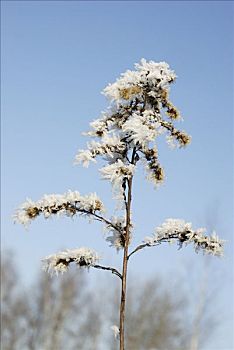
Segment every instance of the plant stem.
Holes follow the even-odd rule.
[[[125,240],[124,251],[122,273],[121,297],[120,310],[120,325],[119,332],[120,330],[119,336],[120,344],[119,342],[120,347],[119,348],[120,350],[124,350],[124,334],[125,316],[126,294],[127,279],[128,257],[128,250],[130,234],[131,220],[131,211],[132,189],[132,176],[131,178],[127,180],[128,188],[128,193],[126,205],[126,225]],[[134,164],[135,162],[135,158],[136,150],[134,147],[131,163]]]
[[[126,211],[126,233],[125,238],[124,255],[123,259],[122,278],[121,298],[120,311],[120,350],[124,350],[124,333],[125,315],[126,293],[127,272],[128,262],[128,255],[129,237],[131,220],[130,216],[131,198],[132,183],[132,179],[131,178],[128,182],[128,195]]]
[[[126,246],[124,250],[123,266],[122,273],[122,284],[121,295],[120,314],[120,329],[119,327],[120,334],[119,332],[120,338],[119,336],[120,342],[120,350],[124,350],[124,332],[125,318],[125,314],[126,294],[126,282],[127,272],[127,268],[128,260],[127,262],[128,247]]]

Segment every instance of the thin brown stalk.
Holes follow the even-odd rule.
[[[162,244],[160,243],[168,242],[173,239],[178,239],[178,234],[171,234],[169,238],[163,238],[159,239],[156,241],[152,243],[143,243],[139,245],[130,253],[129,254],[127,258],[128,259],[135,253],[139,251],[140,250],[144,249],[146,247],[152,247]]]
[[[131,178],[127,180],[128,190],[126,206],[126,228],[125,235],[124,252],[122,270],[122,277],[121,294],[120,311],[119,344],[119,348],[120,350],[124,350],[125,347],[124,342],[124,337],[125,315],[126,295],[127,279],[128,257],[128,250],[130,234],[131,220],[131,211],[132,189],[132,176]],[[133,150],[131,163],[133,164],[135,163],[135,159],[136,149],[134,148]]]
[[[122,275],[121,274],[117,269],[110,267],[99,265],[95,264],[97,265],[92,265],[93,269],[94,268],[105,270],[108,270],[112,272],[112,273],[116,275],[121,279],[122,279]]]
[[[142,249],[146,247],[154,246],[151,244],[149,243],[144,243],[138,246],[128,255],[127,259],[129,259],[133,254]],[[156,244],[154,244],[155,247]]]

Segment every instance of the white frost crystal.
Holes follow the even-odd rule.
[[[135,166],[131,164],[127,165],[125,164],[120,160],[118,160],[118,161],[110,165],[108,165],[100,169],[101,174],[103,179],[108,179],[113,185],[114,186],[120,182],[121,182],[124,177],[130,178],[133,175]]]
[[[45,218],[47,218],[54,214],[61,215],[73,216],[77,213],[89,215],[97,211],[104,212],[104,206],[100,199],[97,196],[95,192],[85,196],[81,196],[78,191],[70,191],[63,194],[55,194],[45,195],[38,201],[34,202],[30,199],[27,199],[19,208],[16,212],[14,216],[14,221],[27,226],[34,219],[38,216],[43,213]]]
[[[151,86],[151,94],[152,96],[152,91],[156,90],[155,94],[159,88],[168,88],[170,82],[174,81],[176,78],[174,71],[170,70],[169,65],[165,62],[161,62],[157,63],[153,61],[148,62],[143,58],[140,63],[135,65],[137,71],[132,71],[128,70],[124,73],[121,76],[116,82],[107,86],[103,91],[106,96],[112,100],[120,101],[134,97],[140,95],[145,85]]]
[[[146,237],[145,242],[150,245],[156,245],[166,241],[170,242],[176,239],[180,247],[185,244],[193,243],[196,252],[203,250],[205,254],[210,254],[218,256],[223,256],[223,247],[224,241],[222,240],[214,233],[210,236],[204,235],[205,230],[206,229],[202,228],[195,230],[192,229],[192,224],[179,219],[167,219],[162,225],[156,228],[155,234],[151,237]]]
[[[133,114],[123,125],[123,131],[129,134],[135,145],[139,144],[142,145],[147,145],[150,141],[154,141],[155,138],[157,134],[157,130],[155,125],[153,125],[147,121],[147,119],[140,115],[135,113],[133,113]]]
[[[91,151],[88,149],[86,150],[80,150],[78,154],[76,155],[75,160],[75,164],[77,164],[82,163],[84,167],[88,167],[90,162],[96,162],[96,158],[95,160],[94,158]]]
[[[116,248],[117,252],[118,251],[124,247],[124,236],[126,224],[126,220],[125,217],[112,217],[111,221],[112,225],[109,225],[105,228],[109,231],[107,238],[106,236],[106,241],[111,245],[109,246]]]
[[[109,180],[112,184],[114,191],[122,193],[123,191],[122,184],[123,186],[123,180],[131,178],[134,174],[135,166],[131,164],[127,164],[123,163],[123,161],[119,159],[115,163],[108,165],[104,167],[99,170],[101,172],[103,180],[104,179]]]
[[[113,334],[116,340],[119,336],[120,331],[118,326],[114,325],[110,327],[113,332]]]
[[[110,164],[101,169],[102,177],[110,181],[114,188],[114,190],[121,195],[114,197],[122,202],[124,198],[123,193],[123,188],[126,182],[126,178],[130,179],[133,174],[134,167],[139,160],[142,160],[147,172],[147,179],[153,182],[156,186],[162,183],[164,179],[164,172],[158,161],[155,143],[159,135],[166,132],[166,140],[170,147],[183,147],[190,143],[190,137],[184,132],[179,131],[173,124],[173,120],[182,120],[179,111],[169,100],[169,91],[170,85],[176,80],[176,75],[166,62],[155,62],[142,59],[135,67],[133,71],[128,70],[118,79],[113,83],[108,85],[103,92],[112,102],[110,108],[106,111],[102,113],[100,117],[90,123],[91,129],[86,135],[99,140],[87,144],[87,150],[80,150],[76,156],[75,163],[82,163],[86,168],[90,162],[95,162],[96,156],[100,156]],[[122,170],[128,167],[127,176],[123,176]],[[169,121],[164,119],[165,114]],[[133,149],[135,153],[132,159]]]
[[[102,143],[94,141],[88,143],[88,149],[86,150],[82,150],[78,151],[78,153],[75,158],[75,164],[77,164],[82,163],[84,167],[88,167],[90,162],[96,162],[95,156],[100,156],[107,156],[106,155],[112,158],[113,158],[116,151],[120,151],[124,149],[124,145],[121,141],[119,135],[116,135],[112,134],[112,137],[105,135],[102,138]]]
[[[56,274],[63,273],[67,271],[70,263],[74,263],[82,267],[89,267],[95,265],[100,259],[100,258],[97,253],[93,250],[89,248],[87,248],[81,247],[83,248],[79,248],[71,250],[66,250],[53,255],[50,255],[43,259],[43,269],[48,272],[52,274]]]

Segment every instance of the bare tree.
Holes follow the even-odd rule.
[[[1,265],[1,334],[1,340],[4,350],[13,350],[23,349],[25,345],[25,335],[27,320],[26,316],[28,307],[26,295],[22,287],[20,288],[18,276],[13,264],[14,256],[11,252],[2,258]]]
[[[53,278],[41,272],[36,282],[28,291],[23,292],[18,280],[16,278],[16,272],[11,257],[3,258],[2,267],[2,345],[4,350],[16,350],[21,349],[34,350],[87,349],[98,349],[98,342],[101,334],[102,322],[102,313],[100,309],[100,303],[96,303],[95,298],[89,289],[82,271],[71,271],[71,273],[63,276],[61,279]]]
[[[143,242],[129,252],[133,231],[132,212],[133,180],[136,168],[140,161],[145,165],[148,180],[153,182],[157,186],[164,181],[164,172],[159,160],[156,142],[160,134],[166,133],[166,139],[170,147],[185,147],[190,143],[191,137],[186,133],[176,128],[174,122],[182,119],[179,112],[169,99],[170,85],[175,81],[176,76],[167,63],[163,62],[158,63],[142,59],[140,63],[135,65],[136,70],[126,72],[114,83],[109,85],[104,89],[104,93],[111,101],[111,106],[101,117],[91,123],[92,130],[86,134],[96,139],[88,145],[88,149],[79,151],[75,161],[88,167],[89,162],[96,162],[96,157],[101,156],[108,164],[99,169],[103,178],[109,180],[113,187],[115,198],[119,200],[124,216],[107,218],[104,215],[104,206],[101,200],[94,194],[82,196],[77,191],[73,192],[69,191],[62,195],[46,195],[36,202],[28,200],[23,204],[15,216],[15,220],[26,225],[41,214],[46,218],[56,215],[67,215],[71,217],[77,214],[101,221],[109,232],[107,241],[118,250],[123,249],[121,273],[114,267],[99,265],[99,255],[89,248],[82,248],[64,251],[57,254],[51,255],[44,260],[45,270],[57,273],[67,271],[70,264],[74,263],[79,266],[110,271],[120,279],[121,285],[119,315],[119,323],[114,329],[115,333],[119,333],[119,350],[124,350],[127,279],[128,264],[132,255],[147,247],[157,246],[166,242],[177,241],[180,246],[192,243],[196,251],[203,250],[206,254],[221,255],[223,250],[223,242],[215,235],[208,236],[203,229],[193,230],[191,224],[179,219],[168,219],[161,226],[157,227],[152,237],[145,238]],[[56,333],[60,330],[56,328]]]
[[[47,276],[41,275],[37,288],[37,292],[31,303],[34,311],[30,320],[32,325],[32,334],[30,342],[32,350],[40,348],[47,350],[74,349],[80,348],[85,349],[97,348],[98,341],[101,331],[101,320],[102,314],[98,303],[95,303],[95,299],[91,294],[82,272],[77,273],[73,271],[72,274],[64,275],[61,280],[55,279]],[[95,327],[93,321],[96,320]]]
[[[220,286],[219,284],[220,278],[210,263],[211,261],[204,257],[202,262],[200,268],[196,267],[200,274],[197,276],[194,270],[190,269],[190,280],[195,279],[188,293],[189,297],[189,303],[191,306],[191,315],[189,325],[189,340],[190,338],[188,349],[191,350],[199,350],[203,344],[205,344],[209,339],[208,335],[213,334],[220,324],[219,321],[221,319],[222,309],[219,300]],[[216,307],[212,307],[215,303]]]

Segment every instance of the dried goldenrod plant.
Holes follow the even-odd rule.
[[[109,84],[103,91],[104,95],[110,100],[110,107],[97,119],[90,123],[91,130],[85,134],[92,138],[86,149],[79,151],[75,158],[75,163],[82,163],[85,168],[99,156],[105,160],[106,165],[100,169],[101,177],[111,182],[113,189],[114,198],[121,204],[120,209],[123,213],[118,217],[105,218],[105,211],[103,203],[95,193],[83,196],[78,192],[69,191],[62,195],[55,194],[45,195],[38,201],[26,200],[15,214],[15,221],[27,225],[41,214],[46,218],[56,215],[66,215],[72,217],[76,215],[85,216],[102,222],[109,233],[106,238],[107,242],[118,250],[123,250],[122,272],[113,267],[105,266],[99,264],[100,257],[96,252],[88,248],[80,248],[63,251],[47,257],[43,260],[45,270],[56,274],[66,272],[72,263],[82,267],[108,270],[117,276],[121,282],[121,290],[119,314],[119,325],[112,327],[115,336],[119,341],[119,349],[124,350],[124,330],[128,265],[133,254],[146,247],[152,247],[167,242],[175,241],[181,246],[193,243],[196,252],[201,250],[205,253],[220,256],[223,251],[223,242],[215,234],[207,235],[204,229],[193,229],[191,224],[179,219],[167,219],[161,226],[157,227],[153,235],[145,238],[143,242],[129,252],[133,230],[133,226],[131,214],[132,192],[132,187],[135,170],[139,163],[145,167],[148,180],[152,181],[156,187],[164,181],[164,172],[158,158],[157,141],[159,135],[166,134],[166,140],[170,147],[185,147],[190,143],[191,137],[184,131],[178,130],[173,123],[182,119],[179,111],[169,99],[169,88],[177,77],[166,62],[155,62],[142,59],[140,63],[135,65],[136,70],[124,72],[113,84]]]

